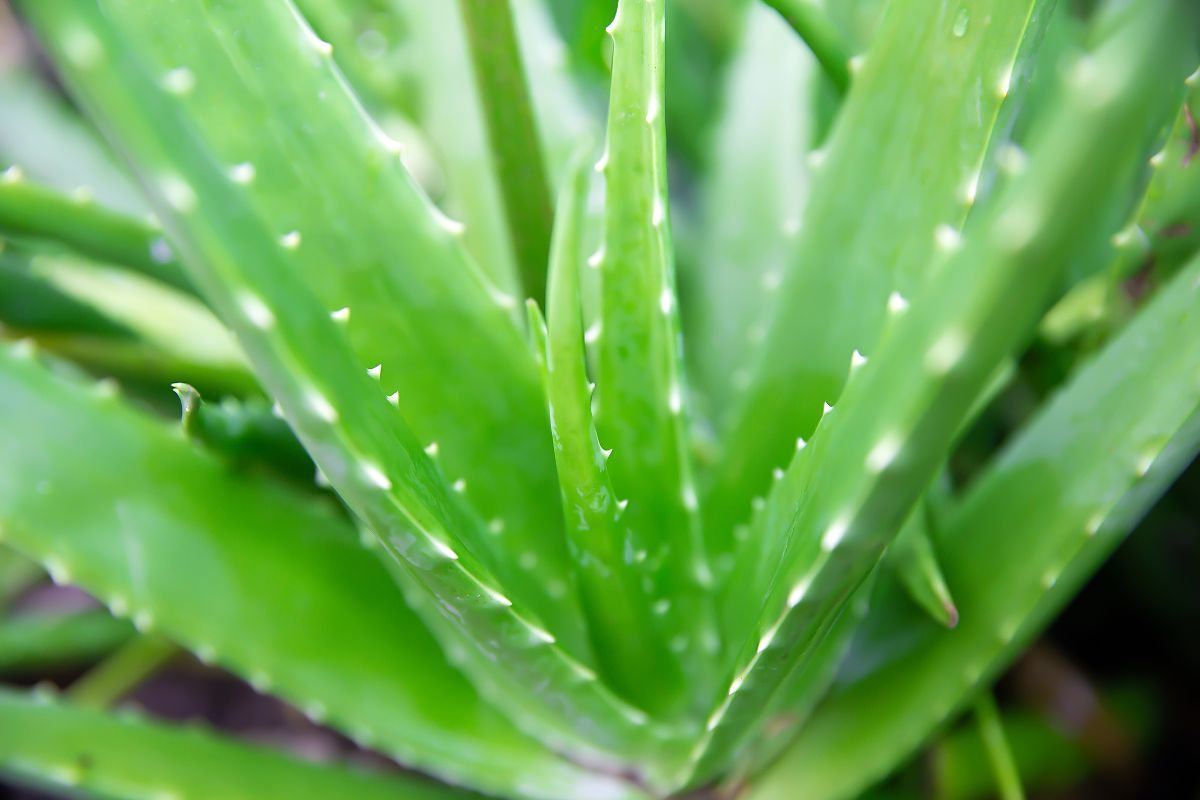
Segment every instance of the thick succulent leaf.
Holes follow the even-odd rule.
[[[569,548],[600,671],[622,693],[644,708],[659,712],[679,701],[682,686],[678,660],[665,648],[665,641],[654,622],[654,612],[666,609],[654,603],[643,582],[648,575],[644,560],[638,560],[647,543],[627,523],[607,469],[607,452],[600,445],[591,410],[591,387],[587,375],[579,281],[582,258],[581,237],[588,186],[585,173],[577,169],[569,187],[561,194],[557,210],[548,288],[549,328],[530,300],[530,326],[546,386]]]
[[[388,0],[300,0],[296,4],[319,36],[334,45],[334,59],[352,86],[373,113],[381,116],[381,122],[386,126],[400,119],[414,119],[416,92],[414,73],[418,65],[411,52],[413,42],[409,19]]]
[[[809,657],[794,667],[771,700],[759,735],[744,744],[733,760],[733,767],[722,779],[725,784],[740,784],[774,761],[791,742],[797,729],[801,729],[834,680],[851,649],[854,634],[869,611],[875,594],[877,577],[883,570],[877,568],[855,592],[851,599],[832,621]]]
[[[1129,239],[1140,242],[1143,236],[1150,238],[1151,251],[1159,267],[1170,271],[1187,260],[1200,246],[1200,133],[1200,68],[1186,80],[1186,95],[1183,108],[1164,148],[1152,158],[1150,164],[1155,171],[1134,229],[1126,231],[1118,245]]]
[[[557,488],[537,372],[516,316],[517,302],[492,288],[462,251],[458,225],[441,216],[407,174],[396,151],[400,148],[366,115],[330,60],[328,50],[286,0],[257,4],[180,0],[167,9],[135,2],[67,3],[27,3],[27,12],[80,100],[135,166],[179,252],[186,246],[193,261],[254,260],[240,240],[244,228],[274,252],[268,263],[306,283],[326,315],[339,310],[359,370],[377,367],[384,394],[396,393],[400,410],[422,444],[438,443],[439,462],[449,481],[463,481],[466,497],[502,535],[479,530],[470,543],[479,558],[519,592],[569,648],[583,647],[577,607],[565,591],[566,559],[559,513],[549,502]],[[227,227],[200,245],[197,228],[215,198],[200,194],[203,184],[232,198],[221,206]],[[522,553],[524,567],[506,555]],[[232,309],[220,308],[227,324]]]
[[[873,603],[906,609],[907,605],[896,588],[897,583],[940,625],[952,627],[957,624],[958,613],[942,573],[931,536],[953,497],[948,474],[944,469],[914,508],[877,568],[857,590],[807,657],[791,670],[772,699],[764,718],[763,735],[747,743],[744,756],[737,756],[741,773],[754,772],[777,756],[806,721],[816,704],[825,696],[850,652],[860,624]],[[1014,372],[1011,362],[1007,362],[996,372],[960,427],[960,431],[971,425],[1007,383]],[[905,636],[909,630],[907,624],[889,624],[891,617],[878,624],[890,636]],[[883,583],[883,592],[876,590],[876,583]],[[885,577],[882,582],[875,580],[881,572]],[[775,510],[775,502],[765,507]]]
[[[411,46],[416,53],[417,67],[413,75],[419,94],[417,120],[428,134],[439,166],[448,206],[458,218],[464,221],[463,244],[498,287],[517,297],[520,284],[513,245],[509,239],[500,190],[492,165],[461,19],[456,2],[427,3],[422,0],[398,0],[397,5],[413,30]]]
[[[234,340],[207,309],[192,299],[147,278],[59,252],[42,252],[40,247],[8,242],[0,256],[0,317],[12,337],[30,336],[42,345],[106,375],[160,386],[183,375],[212,391],[242,395],[258,393],[258,385]]]
[[[414,78],[420,91],[418,121],[428,133],[445,179],[447,198],[466,223],[464,243],[498,285],[516,294],[518,285],[513,249],[506,227],[499,186],[486,141],[461,19],[454,2],[429,3],[422,0],[393,0],[412,28],[412,47],[416,55]],[[555,31],[540,0],[514,0],[513,5],[519,43],[539,125],[540,139],[552,186],[564,177],[568,161],[581,142],[593,139],[593,127],[564,67],[564,46]]]
[[[990,0],[970,5],[905,1],[891,3],[825,147],[812,155],[813,179],[809,202],[801,219],[793,270],[769,277],[779,295],[749,366],[736,380],[745,388],[724,423],[724,452],[717,471],[706,482],[706,532],[713,552],[729,552],[733,528],[748,517],[752,498],[766,493],[773,469],[786,465],[795,437],[809,436],[820,418],[823,404],[836,402],[853,348],[869,348],[883,328],[886,296],[896,290],[907,296],[920,285],[936,254],[935,232],[953,235],[961,226],[977,195],[988,188],[980,173],[1009,96],[1022,88],[1020,71],[1052,3],[1041,0]]]
[[[91,667],[71,684],[68,693],[71,702],[79,707],[101,710],[114,706],[140,685],[182,655],[181,648],[160,634],[148,633],[131,638]]]
[[[498,185],[500,189],[509,238],[515,252],[522,296],[544,302],[553,215],[539,135],[509,0],[457,0],[474,75],[476,91]]]
[[[621,767],[628,761],[645,761],[652,772],[666,733],[647,726],[645,716],[611,693],[588,667],[581,614],[560,573],[567,565],[544,566],[566,546],[560,536],[562,520],[552,503],[530,501],[526,519],[554,514],[545,526],[511,528],[485,522],[476,509],[504,483],[520,483],[502,498],[510,508],[537,486],[505,444],[515,433],[532,461],[543,446],[554,470],[534,361],[507,312],[489,300],[466,262],[444,263],[458,246],[408,181],[402,167],[352,106],[354,125],[382,162],[362,152],[363,163],[343,164],[347,171],[372,173],[383,198],[396,199],[398,216],[379,233],[384,241],[411,225],[413,237],[391,243],[402,253],[422,242],[443,259],[437,278],[480,300],[472,315],[458,317],[454,297],[426,297],[428,308],[399,293],[384,316],[379,297],[411,281],[433,265],[403,260],[403,271],[380,263],[368,265],[376,312],[358,328],[347,312],[331,312],[319,296],[319,279],[300,268],[310,259],[297,231],[278,238],[251,190],[217,164],[184,100],[143,67],[108,20],[141,21],[132,5],[119,15],[113,5],[38,3],[34,15],[57,54],[88,89],[86,96],[130,146],[191,277],[235,333],[292,427],[326,477],[410,575],[437,601],[420,606],[434,633],[464,647],[461,665],[491,701],[509,709],[515,722],[555,746]],[[471,452],[476,468],[491,463],[478,491],[443,471],[437,445],[424,445],[409,426],[412,413],[396,413],[375,373],[362,368],[351,347],[356,331],[377,335],[399,324],[421,331],[421,357],[440,351],[446,360],[437,367],[442,385],[411,389],[440,397],[452,383],[481,375],[461,360],[495,357],[486,386],[462,387],[463,397],[445,399],[450,406],[473,405],[453,413],[456,426],[466,428],[497,408],[480,397],[517,388],[528,365],[536,397],[508,396],[512,417],[483,422],[491,437]],[[326,49],[286,5],[255,10],[232,5],[206,11],[206,29],[220,36],[245,13],[253,14],[255,33],[270,40],[275,62],[291,53],[294,62],[285,82],[294,87],[305,74],[329,83],[322,117],[331,109],[341,79],[330,69]],[[487,341],[475,340],[472,325],[495,322]],[[518,354],[497,352],[509,335],[521,346]],[[542,423],[534,433],[523,429],[521,421],[536,418]],[[366,275],[356,272],[324,269],[324,274]],[[79,37],[88,43],[80,60]]]
[[[1033,142],[1027,171],[1013,155],[1013,179],[961,240],[948,241],[933,278],[909,306],[898,294],[889,301],[890,321],[870,362],[854,353],[851,378],[836,410],[829,407],[810,444],[779,479],[767,505],[782,503],[787,524],[747,541],[766,548],[749,560],[752,574],[762,576],[761,565],[775,565],[765,596],[735,568],[724,604],[730,637],[752,623],[749,641],[738,643],[728,693],[708,720],[709,742],[701,750],[700,777],[719,769],[726,751],[746,735],[787,673],[804,658],[900,529],[912,506],[940,469],[959,429],[1007,357],[1024,341],[1057,286],[1076,241],[1102,223],[1109,196],[1130,190],[1120,178],[1124,166],[1142,159],[1148,129],[1153,135],[1158,97],[1145,86],[1169,87],[1183,44],[1168,33],[1180,21],[1161,7],[1132,17],[1122,34],[1079,61],[1064,86],[1059,107]],[[1112,166],[1101,174],[1093,168],[1098,161]]]
[[[897,764],[968,698],[1014,659],[1124,537],[1126,532],[1200,449],[1200,261],[1194,261],[1014,439],[990,468],[966,492],[949,517],[937,543],[942,566],[961,613],[958,629],[939,631],[929,626],[930,637],[833,694],[817,711],[784,758],[750,793],[753,800],[802,796],[816,800],[853,796]]]
[[[351,797],[366,800],[464,800],[475,795],[402,774],[373,774],[334,764],[319,765],[196,729],[179,730],[126,713],[117,716],[73,707],[51,698],[0,689],[0,770],[20,781],[47,790],[125,800],[148,797],[199,800],[261,800],[306,797]]]
[[[174,383],[172,388],[180,399],[182,429],[186,436],[229,461],[234,468],[267,468],[278,474],[307,484],[314,480],[315,465],[285,422],[260,398],[251,398],[244,401],[229,397],[223,398],[219,404],[206,403],[194,387],[183,383]]]
[[[999,795],[1002,800],[1024,800],[1025,796],[1019,772],[1010,746],[1003,727],[995,701],[990,692],[983,692],[976,700],[974,708],[975,718]]]
[[[0,255],[0,319],[12,336],[33,335],[43,332],[90,335],[102,337],[131,339],[135,338],[132,331],[102,314],[94,308],[74,298],[55,287],[47,280],[30,272],[31,254],[7,243]]]
[[[795,263],[792,251],[807,187],[807,168],[803,156],[814,136],[808,125],[815,83],[813,60],[780,18],[757,2],[749,8],[738,54],[730,67],[722,96],[724,108],[714,135],[706,180],[702,186],[700,219],[688,230],[686,241],[696,242],[686,255],[693,268],[681,273],[681,289],[688,300],[681,306],[687,335],[689,364],[710,416],[719,416],[735,392],[733,379],[749,354],[754,340],[765,332],[760,321],[779,294],[770,290],[773,282]]]
[[[59,670],[75,670],[99,660],[131,639],[136,633],[128,621],[117,619],[101,609],[71,614],[27,614],[0,620],[0,674],[9,677],[32,677],[55,673]]]
[[[1194,167],[1197,136],[1194,108],[1200,108],[1200,71],[1186,81],[1182,108],[1163,148],[1150,159],[1146,169],[1150,174],[1146,191],[1124,228],[1108,240],[1097,242],[1084,260],[1080,271],[1085,277],[1045,316],[1040,329],[1042,336],[1052,343],[1061,343],[1086,334],[1103,336],[1126,320],[1132,312],[1134,303],[1125,288],[1127,280],[1140,270],[1153,270],[1157,275],[1170,276],[1200,247],[1200,168]]]
[[[931,539],[930,522],[926,505],[923,500],[915,507],[889,549],[889,563],[897,572],[901,582],[912,600],[940,624],[953,628],[957,623],[959,615],[939,564]]]
[[[206,660],[230,670],[403,763],[485,791],[550,798],[574,795],[584,787],[605,795],[624,796],[622,786],[569,765],[517,731],[486,704],[445,658],[376,558],[361,547],[355,529],[335,510],[229,468],[190,444],[168,425],[130,411],[121,401],[81,383],[53,375],[20,345],[0,353],[0,526],[9,544],[45,565],[54,578],[83,587],[144,630],[159,630]]]
[[[132,270],[179,289],[191,291],[190,284],[184,276],[160,230],[154,225],[102,207],[86,195],[70,197],[26,180],[20,168],[14,166],[0,173],[0,234],[39,238],[61,243],[88,257]]]
[[[685,432],[685,390],[668,207],[664,116],[663,51],[665,36],[665,0],[622,0],[609,30],[615,45],[606,147],[596,170],[604,177],[606,195],[602,246],[587,263],[600,271],[601,296],[599,328],[590,330],[597,354],[596,420],[602,444],[613,452],[608,462],[615,488],[627,506],[628,524],[645,537],[655,599],[671,602],[662,619],[677,654],[682,655],[691,687],[702,693],[709,688],[712,657],[720,646],[705,590],[713,583],[699,524],[697,496]]]

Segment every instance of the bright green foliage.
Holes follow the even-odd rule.
[[[614,59],[607,142],[595,170],[605,179],[605,207],[602,242],[586,263],[599,272],[601,315],[588,336],[595,342],[597,424],[601,442],[612,452],[607,461],[637,543],[634,561],[645,560],[656,602],[663,603],[661,624],[673,652],[684,660],[693,692],[704,692],[711,677],[707,673],[720,644],[705,595],[714,580],[700,531],[698,498],[686,438],[686,404],[668,203],[663,80],[665,21],[664,0],[625,0],[608,29],[613,39]]]
[[[958,612],[941,571],[931,540],[929,511],[923,502],[914,509],[891,545],[889,552],[893,560],[893,566],[913,600],[941,624],[951,628],[957,626]]]
[[[630,552],[641,553],[648,543],[626,522],[625,504],[618,498],[607,469],[608,452],[600,444],[591,411],[592,385],[587,381],[579,282],[581,245],[580,241],[586,185],[585,176],[579,169],[561,199],[550,267],[548,304],[549,328],[531,300],[530,328],[546,385],[552,424],[551,431],[562,489],[563,512],[577,582],[599,664],[617,687],[640,704],[652,708],[667,707],[680,685],[680,674],[654,620],[655,603],[643,583],[650,570],[629,569],[625,562]]]
[[[22,0],[17,3],[86,121],[21,72],[0,80],[25,128],[0,122],[0,322],[0,538],[0,601],[9,602],[42,576],[84,588],[108,608],[65,617],[0,617],[0,676],[104,660],[60,699],[0,691],[0,770],[23,782],[103,797],[496,797],[646,800],[715,787],[759,800],[852,797],[889,772],[954,713],[972,705],[1200,449],[1200,193],[1196,189],[1196,13],[1186,2],[1108,3],[1086,18],[1052,0],[726,3],[642,0],[569,4],[331,0]],[[310,765],[218,737],[102,711],[181,648],[432,780]],[[978,451],[964,431],[999,428],[994,405],[1035,335],[1065,363],[1083,364],[998,454]],[[988,699],[977,705],[991,757],[1010,797],[1021,791]],[[547,12],[581,25],[615,8],[604,52],[598,28],[559,42]],[[138,187],[137,194],[88,127],[98,128]],[[62,165],[37,142],[72,141]],[[1125,290],[1135,272],[1149,299]]]
[[[190,290],[190,286],[175,262],[170,247],[154,227],[97,206],[86,196],[70,198],[24,180],[19,167],[13,166],[0,175],[0,234],[11,236],[46,237],[57,240],[90,257],[131,268],[177,288]]]
[[[937,541],[940,560],[961,615],[955,631],[929,629],[920,644],[875,665],[871,672],[835,694],[801,735],[777,773],[751,796],[762,798],[799,796],[848,797],[918,744],[923,735],[959,705],[974,687],[985,684],[1071,595],[1193,455],[1200,441],[1200,303],[1200,259],[1191,264],[1120,337],[1084,368],[957,502]]]
[[[29,698],[6,690],[0,693],[0,765],[23,782],[49,790],[83,791],[98,797],[196,797],[256,800],[303,797],[353,797],[368,800],[402,797],[411,800],[464,800],[472,795],[428,785],[412,778],[370,776],[345,769],[320,767],[222,739],[199,730],[180,731],[127,716],[114,718],[64,705],[49,698]]]
[[[531,770],[540,776],[542,797],[571,794],[574,769],[518,733],[485,705],[447,661],[373,556],[361,546],[354,528],[324,504],[233,472],[170,430],[171,422],[148,420],[99,388],[55,376],[28,353],[28,346],[17,345],[0,354],[0,417],[4,421],[0,502],[8,543],[44,564],[55,580],[80,584],[142,630],[160,630],[200,657],[242,675],[257,687],[286,697],[313,717],[339,725],[355,738],[407,762],[493,791],[514,792]],[[61,533],[52,539],[41,535],[46,529]],[[338,676],[353,673],[355,681],[341,681]]]
[[[812,434],[825,403],[835,403],[845,379],[852,351],[869,349],[883,328],[887,295],[895,291],[908,298],[935,259],[937,231],[953,235],[991,179],[981,170],[1002,112],[1022,89],[1021,68],[1050,3],[996,0],[966,9],[966,20],[947,4],[934,13],[916,1],[891,3],[826,144],[809,156],[814,172],[805,213],[794,223],[799,230],[796,254],[787,267],[763,276],[763,287],[779,295],[752,350],[724,370],[741,394],[721,423],[725,452],[711,479],[708,536],[718,550],[729,550],[728,532],[748,517],[752,498],[766,493],[773,469],[785,466],[795,438]],[[936,103],[940,113],[935,124],[908,106],[923,102]]]
[[[106,655],[132,637],[135,631],[128,621],[116,619],[101,610],[64,616],[47,614],[39,615],[26,615],[8,620],[0,625],[0,673],[7,677],[30,678],[50,668],[77,668],[89,664]]]

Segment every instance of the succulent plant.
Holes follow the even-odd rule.
[[[0,355],[0,576],[0,598],[42,570],[104,603],[59,632],[0,624],[0,638],[87,661],[111,652],[76,692],[0,690],[0,771],[22,780],[102,797],[377,797],[652,798],[710,790],[756,799],[853,797],[909,756],[940,725],[976,700],[1070,597],[1200,448],[1200,264],[1189,232],[1200,211],[1195,185],[1198,19],[1188,2],[1106,3],[1085,18],[1051,0],[773,2],[769,5],[620,0],[613,20],[606,128],[540,4],[492,2],[19,0],[15,4],[87,123],[33,93],[12,119],[70,143],[53,152],[26,144],[0,180],[4,345]],[[178,646],[295,706],[312,719],[426,777],[304,762],[232,739],[104,709]],[[695,27],[721,10],[724,57],[701,109],[674,104],[673,88],[689,76],[671,50],[676,15]],[[1015,419],[995,411],[1033,347],[1052,348],[1069,366],[1041,406]],[[963,467],[964,442],[982,426],[1004,441]],[[162,401],[172,384],[184,404],[181,426]],[[135,181],[132,188],[88,127],[94,126]],[[386,57],[390,37],[410,37],[406,58]],[[62,183],[94,182],[95,197],[65,191]],[[1124,291],[1133,274],[1153,292]]]

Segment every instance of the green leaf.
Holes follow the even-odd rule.
[[[1188,260],[1200,247],[1200,176],[1197,117],[1200,112],[1200,68],[1186,80],[1186,94],[1181,112],[1163,149],[1152,157],[1150,165],[1154,172],[1136,223],[1136,228],[1127,229],[1118,244],[1130,239],[1138,242],[1143,235],[1150,238],[1151,251],[1157,260],[1157,266],[1169,274]]]
[[[507,231],[498,179],[484,132],[460,15],[454,3],[429,3],[422,0],[394,0],[411,28],[411,43],[414,53],[414,76],[421,98],[417,119],[430,138],[443,177],[448,202],[467,223],[462,241],[494,282],[506,292],[519,292],[513,247]],[[513,6],[518,40],[538,122],[542,155],[552,187],[564,178],[569,161],[582,142],[594,142],[593,123],[563,64],[564,45],[558,37],[540,0],[514,0]]]
[[[648,576],[642,556],[646,542],[628,525],[607,469],[608,452],[601,448],[591,412],[591,387],[587,377],[578,271],[582,263],[581,231],[588,186],[581,166],[560,198],[549,277],[549,330],[531,299],[530,325],[546,385],[568,542],[595,652],[603,674],[619,691],[642,707],[657,712],[676,706],[682,694],[680,663],[665,647],[665,639],[654,623],[655,606],[643,583]]]
[[[814,134],[807,120],[812,110],[815,71],[812,58],[777,16],[757,3],[750,7],[736,56],[730,67],[722,94],[723,106],[708,159],[710,166],[702,189],[699,218],[688,228],[680,243],[691,242],[687,262],[694,267],[680,273],[686,303],[682,304],[690,371],[706,404],[709,417],[719,418],[736,394],[735,381],[757,338],[765,333],[761,320],[780,295],[768,289],[776,278],[795,264],[793,250],[802,208],[807,195],[808,171],[804,158]]]
[[[311,483],[315,477],[315,465],[287,425],[259,397],[242,401],[226,397],[217,405],[205,403],[196,389],[188,384],[176,383],[171,386],[180,399],[182,429],[187,437],[225,458],[235,468],[265,467],[281,475],[303,483]]]
[[[608,462],[614,487],[627,506],[628,525],[645,538],[655,600],[671,602],[662,618],[675,652],[683,658],[690,688],[703,695],[711,686],[712,656],[720,649],[707,591],[713,580],[699,525],[697,493],[690,465],[685,423],[685,390],[668,208],[664,117],[663,51],[665,35],[665,4],[658,0],[622,0],[609,30],[615,46],[606,148],[596,169],[604,176],[606,195],[602,246],[587,262],[600,271],[601,295],[600,327],[588,333],[596,348],[596,419],[601,443],[613,452]]]
[[[53,578],[83,587],[143,630],[160,631],[207,661],[220,665],[399,762],[484,791],[550,799],[590,790],[613,798],[631,795],[619,782],[588,773],[543,749],[485,704],[467,681],[450,666],[376,557],[362,547],[354,528],[336,510],[251,476],[236,473],[187,442],[171,425],[131,411],[121,401],[74,380],[56,377],[19,346],[0,351],[0,518],[6,542],[46,566]]]
[[[351,797],[366,800],[465,800],[473,795],[400,774],[372,774],[333,764],[318,765],[197,729],[179,730],[126,713],[117,716],[76,708],[62,702],[8,690],[0,690],[0,770],[23,782],[50,790],[129,800],[146,797],[185,797],[191,800],[263,800],[304,797]]]
[[[32,334],[42,332],[81,334],[117,338],[133,338],[133,332],[102,314],[87,304],[76,299],[56,288],[47,280],[30,272],[31,255],[7,244],[0,254],[0,319],[13,335]]]
[[[1024,800],[1025,795],[1015,761],[1001,722],[995,701],[989,692],[983,692],[976,701],[974,710],[977,724],[990,764],[1001,800]]]
[[[508,226],[509,238],[514,248],[524,296],[540,300],[546,297],[546,266],[549,258],[552,221],[551,201],[538,133],[509,0],[457,0],[475,76],[476,96],[479,102]]]
[[[72,683],[68,693],[71,702],[78,707],[100,710],[112,706],[171,661],[181,655],[180,648],[169,640],[154,634],[135,637],[124,643]]]
[[[329,59],[329,51],[287,1],[253,4],[183,0],[166,11],[129,0],[97,3],[28,3],[28,14],[80,102],[134,165],[192,279],[199,264],[214,270],[237,262],[272,283],[281,272],[313,294],[311,311],[336,315],[360,376],[378,367],[367,396],[396,394],[400,415],[384,403],[379,412],[402,417],[423,449],[436,442],[439,466],[449,484],[459,483],[486,525],[461,528],[474,552],[573,653],[586,649],[577,604],[566,592],[567,560],[558,510],[546,502],[557,486],[537,371],[518,321],[516,299],[495,290],[461,248],[460,227],[435,209],[403,168],[399,148],[364,112]],[[211,279],[199,287],[231,328],[245,316],[240,302],[217,304]],[[364,382],[351,380],[345,394],[363,393]]]
[[[836,410],[829,406],[811,442],[778,478],[766,506],[780,505],[786,524],[747,540],[745,568],[736,566],[723,603],[729,635],[751,626],[749,640],[735,645],[728,691],[708,720],[709,742],[700,749],[699,777],[709,777],[749,731],[788,671],[803,661],[894,537],[916,501],[940,469],[957,434],[1007,358],[1022,344],[1050,300],[1077,240],[1103,222],[1109,196],[1130,190],[1121,179],[1123,167],[1142,158],[1148,131],[1154,131],[1157,95],[1145,86],[1169,86],[1183,42],[1167,34],[1180,24],[1175,12],[1157,8],[1131,18],[1121,34],[1077,62],[1066,82],[1057,111],[1034,139],[1029,156],[1009,154],[1011,180],[961,239],[943,240],[943,256],[934,263],[934,276],[909,306],[897,293],[888,301],[889,323],[869,361],[855,353],[850,366],[851,377]],[[1111,166],[1101,173],[1093,168],[1097,162]],[[747,572],[760,580],[741,580]]]
[[[69,197],[26,180],[19,167],[13,166],[0,174],[0,234],[34,237],[59,242],[88,257],[120,267],[125,267],[175,288],[190,292],[191,288],[162,233],[156,226],[100,206],[88,196]]]
[[[809,437],[820,419],[823,403],[834,403],[841,392],[852,351],[870,348],[884,326],[886,299],[893,290],[910,297],[937,258],[936,235],[954,236],[978,197],[986,196],[989,181],[981,172],[989,147],[1002,137],[1002,122],[1022,88],[1021,73],[1053,3],[1043,0],[992,0],[971,4],[945,4],[934,10],[915,0],[891,2],[825,146],[813,154],[811,198],[800,221],[794,269],[769,275],[780,299],[771,305],[759,345],[737,382],[746,387],[722,423],[724,447],[718,468],[705,481],[706,534],[713,554],[733,551],[732,530],[749,516],[751,499],[766,494],[773,470],[787,465],[796,437]]]
[[[420,605],[426,620],[444,642],[464,645],[461,666],[491,701],[509,710],[515,722],[561,749],[623,768],[626,761],[646,761],[650,771],[671,733],[647,726],[644,715],[612,694],[589,668],[581,615],[565,584],[565,548],[558,509],[529,495],[539,490],[542,452],[555,482],[543,401],[523,394],[526,387],[540,394],[533,358],[508,312],[493,300],[423,196],[415,192],[394,152],[344,94],[325,47],[288,8],[227,5],[205,11],[191,0],[163,19],[144,18],[141,4],[44,3],[28,9],[56,56],[87,89],[86,100],[133,153],[191,276],[236,335],[301,441],[335,488],[435,603]],[[286,69],[286,91],[254,99],[280,113],[273,125],[303,114],[288,130],[307,132],[316,125],[304,111],[320,94],[301,92],[311,82],[326,91],[318,116],[334,128],[360,160],[327,158],[336,145],[288,163],[285,169],[320,169],[329,183],[316,202],[342,188],[365,222],[379,222],[380,205],[393,209],[371,244],[393,249],[385,261],[362,263],[354,256],[365,244],[355,239],[338,258],[315,260],[296,229],[279,236],[255,178],[248,190],[244,172],[213,161],[221,130],[243,131],[244,125],[222,125],[242,80],[211,55],[188,80],[175,70],[147,71],[114,22],[152,27],[135,41],[171,40],[171,64],[190,61],[197,27],[229,45],[213,49],[255,59],[270,51],[270,69]],[[396,380],[422,380],[399,394],[400,414],[385,398],[392,361],[385,359],[383,386],[350,347],[368,338],[377,347],[407,345],[433,374],[414,367]],[[322,287],[342,275],[366,305],[365,321],[322,300]],[[421,407],[433,399],[458,461],[420,435]],[[193,103],[220,85],[220,115],[194,115]],[[257,132],[250,146],[275,167],[280,155],[264,151]],[[469,456],[478,486],[453,468]],[[503,525],[486,521],[501,503],[510,513]],[[399,289],[417,292],[421,276],[431,281],[418,303]],[[374,205],[362,208],[363,186],[375,187]],[[204,14],[204,24],[187,25],[188,10]],[[314,233],[339,231],[322,218]],[[242,39],[252,29],[261,49]],[[469,452],[457,446],[480,435]]]
[[[850,53],[841,33],[829,18],[817,0],[765,0],[795,31],[810,49],[839,93],[844,95],[850,83]]]
[[[959,614],[941,571],[931,540],[929,513],[925,501],[921,501],[914,509],[889,548],[889,559],[911,599],[941,625],[952,628],[957,625]]]
[[[102,610],[63,615],[41,614],[27,614],[0,620],[0,673],[7,677],[33,678],[64,670],[73,670],[92,664],[115,650],[136,635],[129,621],[117,619]]]
[[[397,2],[388,0],[298,0],[297,6],[319,35],[334,46],[334,59],[355,91],[373,113],[381,115],[384,126],[401,119],[414,120],[417,99],[414,73],[418,67],[408,49],[415,43],[410,19],[399,10]]]
[[[962,615],[955,631],[929,629],[933,635],[830,696],[777,766],[748,795],[753,800],[802,796],[817,800],[852,796],[882,776],[915,748],[979,687],[984,686],[1016,656],[1118,544],[1129,529],[1200,449],[1200,261],[1195,261],[1051,401],[965,493],[949,517],[937,542],[942,567]]]
[[[154,375],[157,380],[170,380],[182,374],[208,390],[248,394],[260,393],[259,384],[236,341],[204,305],[196,300],[148,278],[65,254],[47,254],[33,255],[27,271],[65,295],[89,306],[106,318],[129,330],[136,338],[132,343],[150,353],[145,360],[158,362],[143,365],[131,364],[128,371]],[[62,351],[79,361],[120,372],[121,363],[106,363],[102,358],[89,358],[87,353],[72,348],[75,342],[59,342]]]

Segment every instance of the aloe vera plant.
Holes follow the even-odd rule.
[[[15,4],[82,118],[26,74],[20,124],[73,131],[68,157],[0,136],[0,321],[0,602],[47,575],[93,594],[105,607],[53,625],[0,619],[0,670],[104,659],[73,693],[0,689],[0,772],[22,782],[100,797],[373,797],[654,798],[705,792],[758,799],[854,797],[897,766],[961,708],[979,707],[999,748],[988,688],[1200,450],[1200,260],[1189,227],[1200,218],[1194,118],[1200,102],[1200,20],[1189,2],[1106,3],[1085,17],[1051,0],[721,3],[724,89],[710,85],[708,131],[677,152],[673,133],[703,112],[673,106],[675,15],[699,29],[705,11],[681,0],[620,0],[611,19],[607,115],[538,2],[18,0]],[[103,709],[180,648],[421,776],[301,762],[233,738]],[[1052,396],[1026,419],[1001,421],[995,409],[1035,340],[1073,365]],[[966,430],[1004,427],[1004,446],[961,468]],[[1136,299],[1122,289],[1133,272],[1154,291]],[[585,21],[603,4],[577,2]]]

